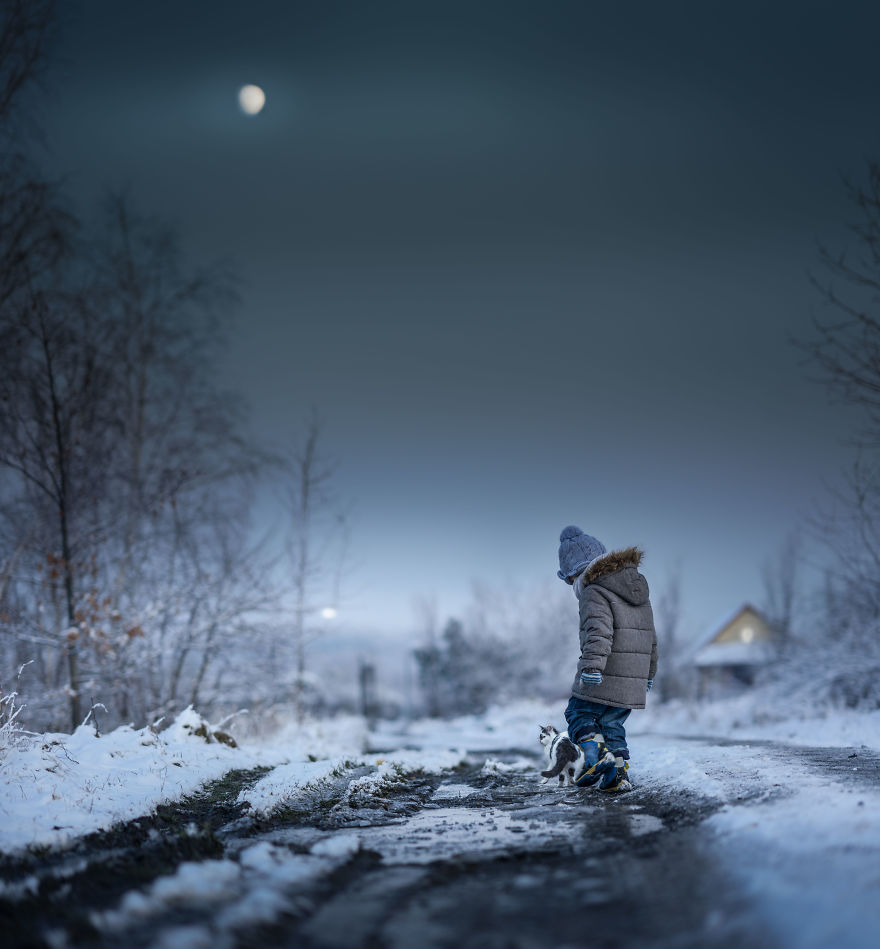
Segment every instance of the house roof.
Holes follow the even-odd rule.
[[[699,667],[734,665],[754,665],[766,663],[773,655],[773,644],[762,637],[750,642],[716,642],[716,640],[747,612],[751,613],[770,630],[770,625],[760,610],[746,602],[728,612],[707,631],[691,648],[689,658],[692,663]]]
[[[694,664],[699,667],[742,665],[761,665],[773,659],[774,652],[772,644],[766,641],[710,643],[698,651],[693,658]]]
[[[746,601],[739,606],[725,613],[721,618],[711,625],[706,633],[695,641],[692,647],[692,653],[695,654],[709,645],[747,610],[752,612],[769,626],[762,612]]]

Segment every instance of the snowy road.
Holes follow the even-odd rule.
[[[506,949],[578,946],[817,947],[844,941],[849,949],[880,945],[880,757],[838,748],[797,748],[774,743],[643,736],[633,739],[635,791],[617,797],[592,791],[562,791],[536,783],[538,758],[513,749],[469,754],[467,765],[437,774],[418,774],[401,781],[376,783],[376,767],[338,768],[311,791],[261,816],[241,803],[271,783],[273,772],[234,773],[185,803],[111,833],[88,838],[68,850],[0,863],[6,883],[0,893],[3,946],[109,946],[232,949],[236,947],[497,947]]]

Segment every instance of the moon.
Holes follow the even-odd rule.
[[[243,112],[249,115],[256,115],[262,110],[265,104],[266,98],[264,91],[257,85],[249,84],[242,87],[239,92],[238,97],[239,104]]]

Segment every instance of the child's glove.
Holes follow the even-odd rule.
[[[647,679],[647,691],[651,690],[653,686],[653,679],[649,679],[648,681]]]
[[[602,683],[603,679],[601,672],[597,671],[591,671],[589,672],[585,671],[580,673],[580,680],[587,685],[596,686]]]

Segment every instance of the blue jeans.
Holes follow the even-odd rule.
[[[597,732],[601,732],[609,749],[616,755],[629,759],[629,753],[627,745],[624,724],[632,709],[614,707],[572,696],[564,712],[570,738],[576,743],[586,740]]]

